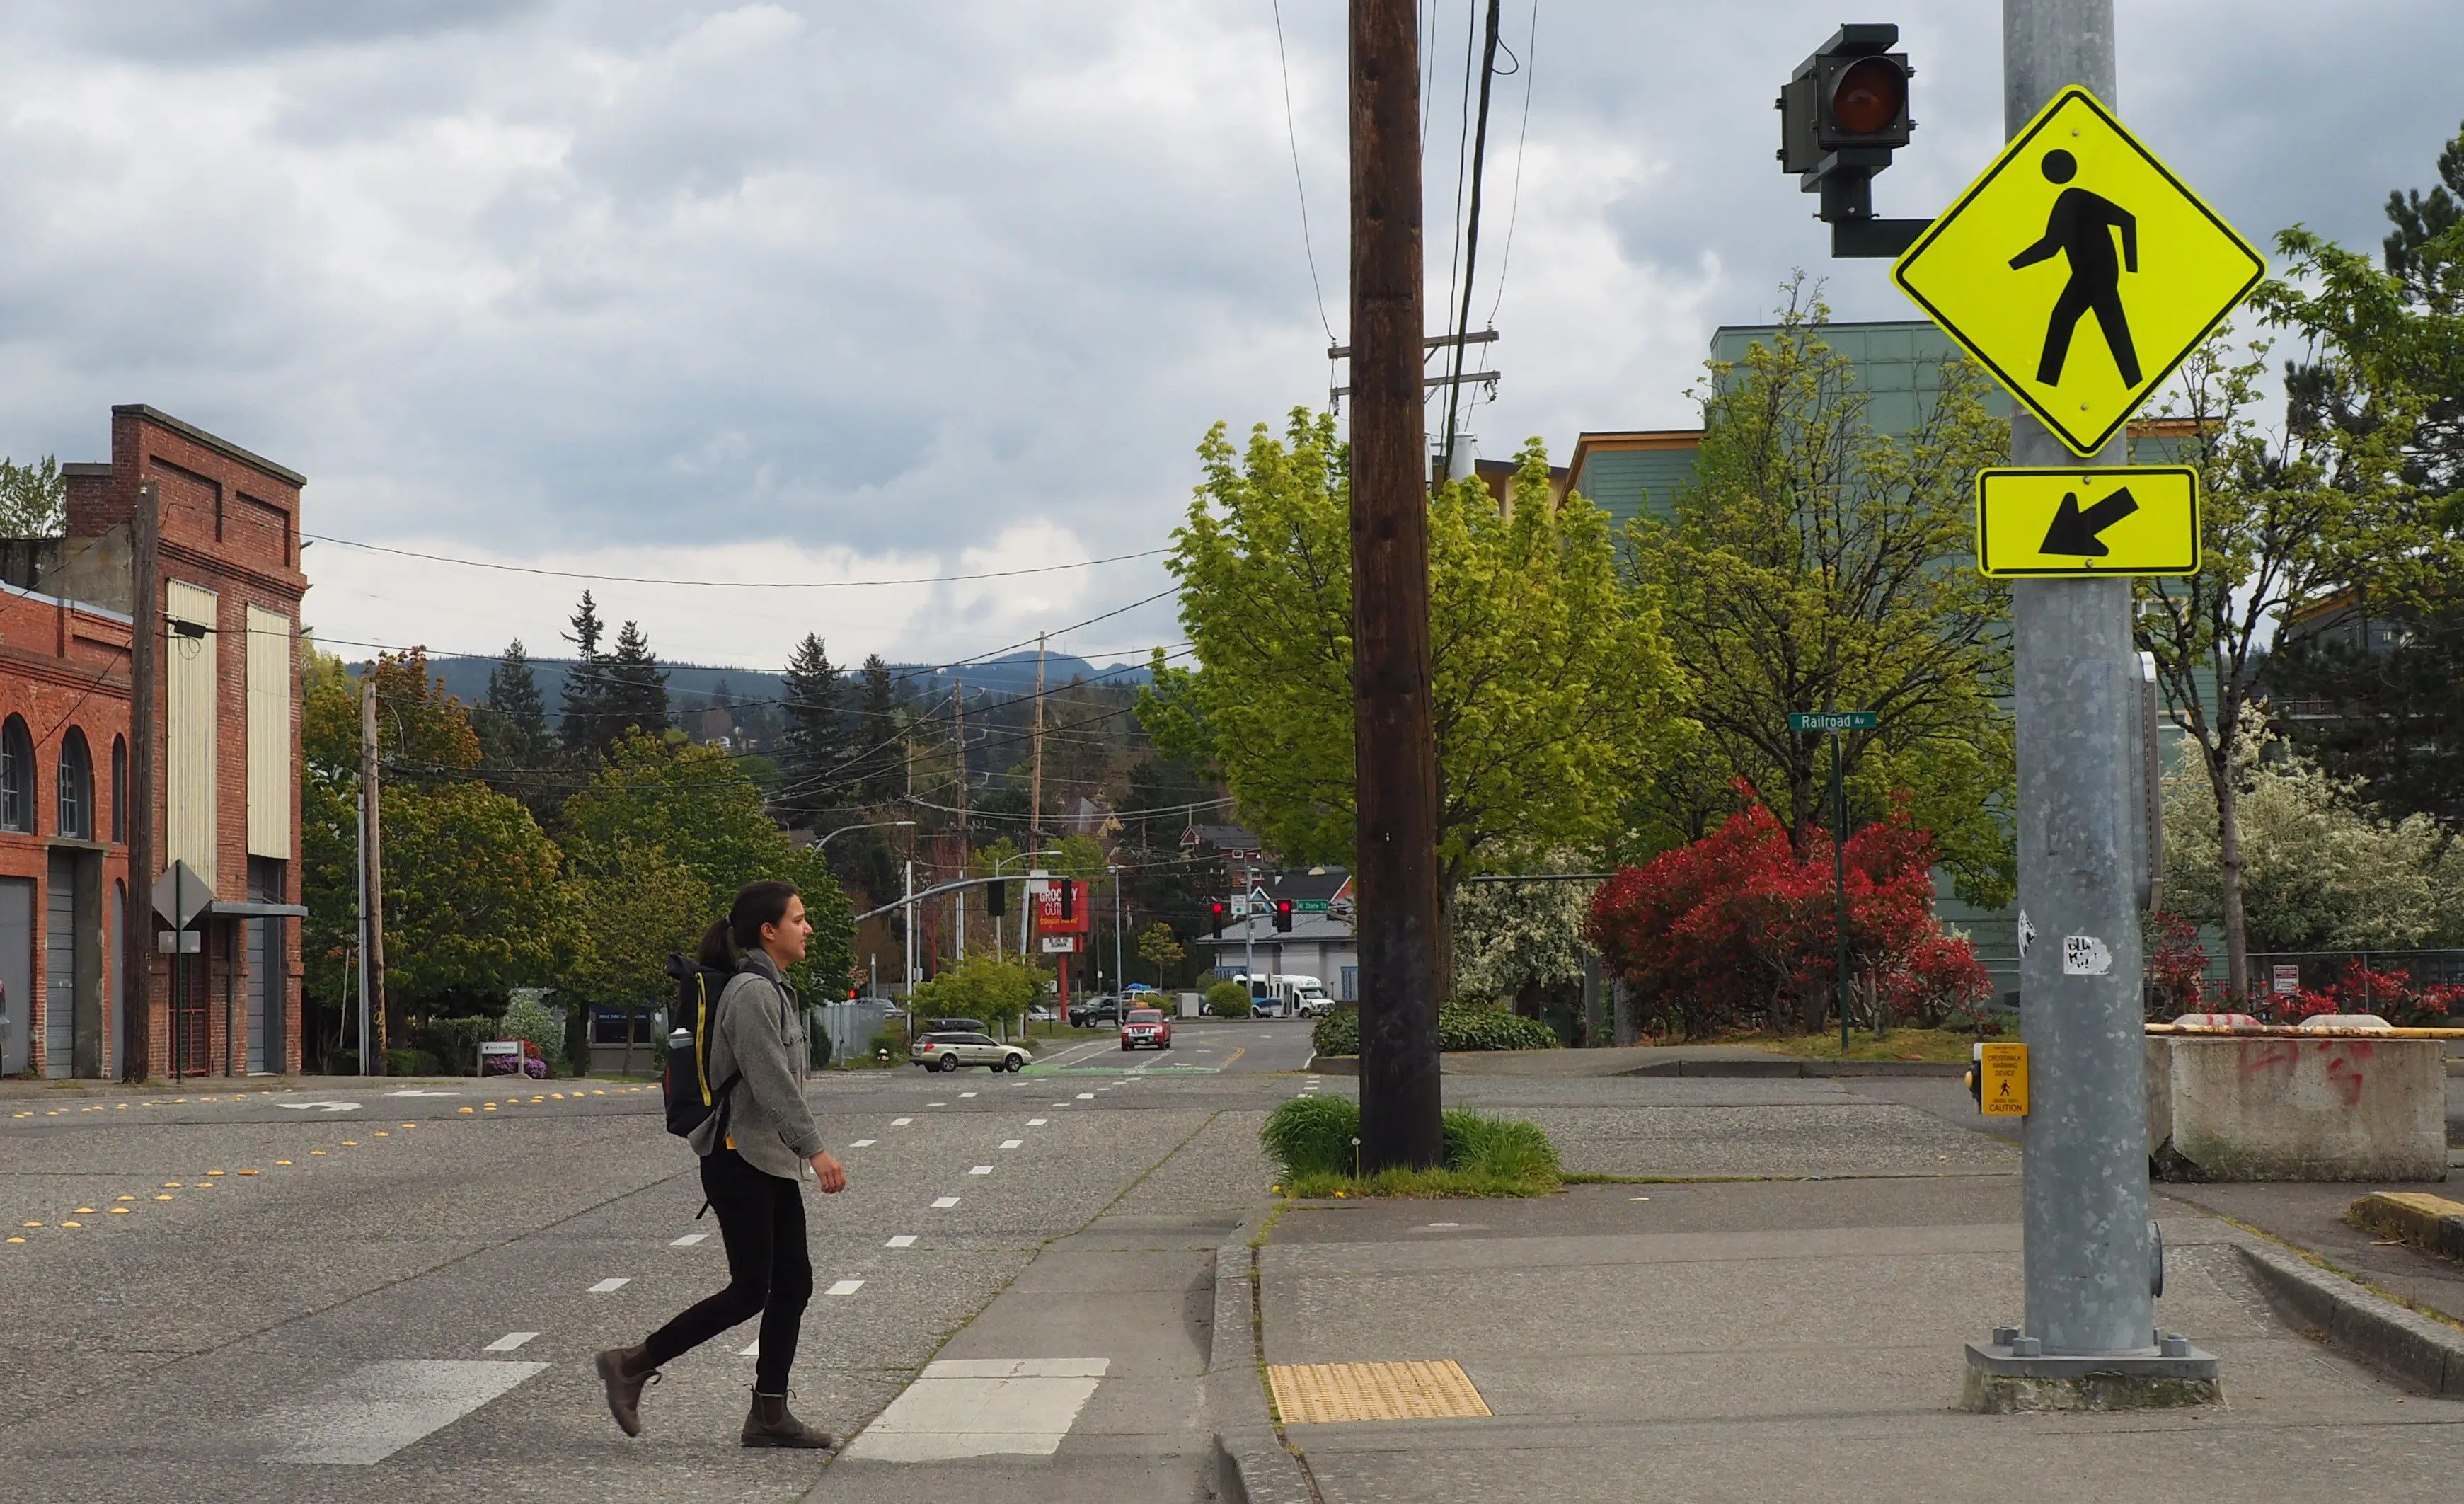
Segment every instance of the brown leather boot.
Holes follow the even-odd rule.
[[[839,1445],[836,1437],[809,1427],[789,1413],[786,1395],[767,1395],[756,1392],[739,1439],[744,1448],[774,1448],[814,1449],[833,1449]]]
[[[603,1350],[595,1356],[595,1368],[605,1383],[606,1403],[613,1418],[627,1437],[641,1434],[639,1404],[644,1387],[659,1379],[659,1373],[648,1364],[645,1344],[625,1348]]]

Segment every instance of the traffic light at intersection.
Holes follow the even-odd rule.
[[[1289,899],[1278,899],[1274,901],[1273,919],[1273,928],[1279,932],[1289,932],[1293,926],[1294,902]]]

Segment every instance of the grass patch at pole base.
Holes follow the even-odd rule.
[[[1408,1198],[1526,1197],[1554,1193],[1565,1182],[1554,1145],[1537,1125],[1522,1120],[1487,1117],[1464,1108],[1443,1114],[1443,1164],[1426,1168],[1393,1167],[1366,1177],[1359,1173],[1359,1115],[1356,1103],[1341,1097],[1305,1096],[1284,1102],[1261,1129],[1262,1144],[1283,1168],[1282,1183],[1291,1196],[1306,1198],[1402,1197]]]

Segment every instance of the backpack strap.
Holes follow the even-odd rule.
[[[722,1144],[726,1139],[725,1117],[731,1090],[742,1076],[740,1069],[714,1088],[709,1078],[708,1056],[716,1007],[707,991],[707,973],[698,971],[695,975],[697,1001],[697,1026],[695,1030],[696,1071],[704,1106],[712,1108],[720,1120],[716,1130],[718,1139]]]

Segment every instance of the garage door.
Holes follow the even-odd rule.
[[[26,1070],[31,1062],[33,1003],[32,984],[34,937],[33,915],[34,884],[30,878],[0,878],[0,1073],[12,1073]]]
[[[63,1079],[74,1074],[76,1020],[77,989],[76,918],[76,854],[55,851],[50,854],[46,889],[46,1049],[44,1075]]]

